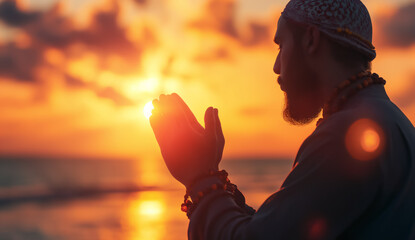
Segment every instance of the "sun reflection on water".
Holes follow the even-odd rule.
[[[138,209],[140,215],[143,216],[150,218],[159,218],[163,212],[164,210],[164,206],[160,201],[156,200],[145,200],[147,201],[142,201],[139,206]]]
[[[127,210],[128,221],[127,225],[129,229],[130,234],[127,239],[136,240],[143,240],[147,239],[158,240],[166,239],[166,230],[165,225],[166,217],[166,202],[163,193],[150,191],[148,192],[142,192],[137,195],[137,200],[131,201]]]

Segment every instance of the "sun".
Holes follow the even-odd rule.
[[[150,102],[146,103],[143,110],[144,115],[148,120],[152,114],[152,110],[154,109],[154,105],[153,107],[152,102],[151,100]]]

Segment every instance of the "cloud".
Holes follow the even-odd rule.
[[[272,43],[272,35],[271,33],[275,27],[273,23],[272,25],[269,24],[253,21],[247,24],[249,25],[247,26],[249,35],[245,40],[245,45],[253,45],[253,46],[265,43]]]
[[[42,15],[38,12],[25,12],[20,10],[17,6],[16,1],[12,0],[6,0],[2,2],[0,2],[0,20],[1,20],[7,24],[7,25],[15,27],[19,27],[27,24],[34,21],[38,20],[41,16]]]
[[[409,87],[405,89],[405,91],[394,97],[395,100],[398,106],[403,108],[408,107],[409,107],[413,104],[415,104],[414,91],[415,93],[415,73],[408,79],[411,84],[409,84]]]
[[[133,105],[133,102],[128,98],[111,87],[105,87],[107,88],[100,89],[96,91],[97,96],[103,98],[109,99],[113,101],[113,103],[117,105],[118,106],[129,106]]]
[[[221,60],[227,60],[231,59],[231,54],[229,50],[227,48],[223,47],[219,47],[217,48],[212,50],[210,49],[206,51],[202,52],[194,58],[195,61],[200,62],[205,62]]]
[[[149,27],[142,27],[142,38],[138,40],[140,42],[133,42],[127,38],[127,30],[117,22],[120,11],[116,1],[110,11],[98,11],[93,14],[91,22],[87,28],[80,29],[75,26],[72,19],[61,14],[61,6],[59,3],[49,10],[44,12],[25,12],[19,9],[15,0],[8,0],[0,4],[0,19],[9,26],[16,27],[30,39],[30,45],[25,48],[19,48],[15,42],[9,43],[4,45],[0,45],[0,62],[3,63],[0,69],[0,74],[4,76],[13,77],[18,80],[31,81],[36,81],[36,76],[33,75],[35,67],[44,63],[43,58],[43,53],[49,48],[54,48],[58,49],[68,56],[71,52],[71,47],[76,45],[81,47],[86,51],[97,55],[102,62],[101,65],[107,69],[111,66],[106,65],[108,58],[116,56],[123,62],[123,71],[136,71],[140,64],[141,57],[146,50],[157,44],[157,36]],[[113,71],[117,72],[117,69],[108,69]]]
[[[262,23],[257,20],[252,20],[245,23],[240,30],[237,26],[236,15],[237,6],[235,0],[208,0],[204,8],[200,17],[189,22],[188,27],[193,30],[213,32],[227,37],[237,42],[243,46],[249,47],[250,46],[256,46],[268,43],[272,43],[272,32],[274,29],[274,23]]]
[[[148,0],[134,0],[134,2],[140,6],[144,6],[148,4]]]
[[[130,99],[112,87],[102,87],[98,86],[95,82],[91,82],[87,83],[78,78],[73,77],[68,75],[66,75],[66,83],[68,87],[78,89],[87,89],[95,93],[97,97],[110,100],[116,105],[119,106],[130,106],[134,105],[134,102]]]
[[[42,46],[53,47],[62,49],[66,49],[75,44],[80,44],[88,48],[88,50],[104,57],[111,55],[118,55],[131,60],[138,60],[143,50],[144,46],[139,47],[138,45],[127,38],[126,29],[118,24],[119,6],[115,4],[111,11],[99,11],[94,13],[90,25],[85,29],[78,30],[71,19],[60,15],[59,7],[58,5],[42,15],[39,21],[28,26],[25,29],[33,39],[37,43]]]
[[[383,19],[382,18],[380,22],[383,40],[388,45],[400,47],[407,47],[415,43],[415,2],[413,2],[400,7],[390,18]]]
[[[42,52],[35,48],[28,48],[24,49],[20,48],[13,43],[8,44],[0,47],[0,75],[5,77],[12,78],[19,81],[33,82],[35,79],[35,71],[37,66],[41,65],[44,61],[43,62]]]
[[[18,35],[24,35],[27,40],[25,46],[19,43],[17,34],[15,39],[9,42],[0,44],[0,77],[0,81],[5,78],[17,81],[22,81],[35,83],[55,80],[54,78],[42,79],[46,76],[37,74],[37,70],[41,68],[47,68],[63,76],[67,86],[73,88],[86,89],[94,92],[98,97],[112,100],[116,105],[121,106],[131,105],[132,101],[112,87],[103,88],[94,83],[86,83],[81,79],[75,78],[68,74],[65,67],[52,65],[44,59],[45,53],[52,48],[63,54],[66,62],[76,59],[85,52],[97,56],[99,67],[118,74],[136,73],[141,65],[141,59],[144,52],[158,45],[158,38],[153,29],[145,25],[140,28],[140,36],[133,41],[127,35],[128,29],[120,24],[118,20],[121,11],[116,0],[112,2],[113,6],[107,11],[98,10],[92,13],[89,25],[84,28],[78,28],[71,17],[65,16],[62,12],[62,5],[58,3],[48,10],[42,12],[38,11],[25,11],[21,9],[15,0],[7,0],[0,3],[0,21],[4,22],[6,26],[18,29]]]
[[[236,3],[232,0],[209,0],[205,6],[205,8],[201,18],[194,21],[190,23],[191,27],[203,30],[209,30],[219,32],[234,38],[238,37],[237,29],[236,31],[235,17]]]

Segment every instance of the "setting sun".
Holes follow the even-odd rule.
[[[144,114],[144,115],[148,120],[152,114],[152,110],[154,109],[154,106],[153,106],[151,101],[149,102],[145,105],[143,110]]]
[[[207,239],[216,239],[226,235],[243,236],[253,233],[268,235],[266,226],[260,226],[246,234],[236,228],[255,216],[241,209],[242,218],[226,218],[227,214],[238,210],[234,204],[229,208],[213,196],[215,204],[200,204],[194,213],[190,231],[188,214],[180,210],[187,189],[182,183],[217,166],[229,172],[229,177],[242,191],[247,204],[257,210],[266,201],[266,209],[273,209],[278,197],[301,196],[303,210],[280,213],[289,227],[279,226],[269,230],[271,236],[291,234],[271,231],[296,229],[290,237],[311,239],[336,238],[334,231],[357,236],[365,221],[374,233],[390,231],[391,239],[405,239],[408,215],[415,218],[415,212],[380,214],[381,210],[414,210],[415,192],[408,191],[415,168],[404,168],[415,154],[414,126],[415,121],[415,0],[276,1],[222,0],[170,0],[162,1],[140,0],[0,0],[0,239],[19,239],[180,240],[193,238],[194,233],[208,233]],[[310,38],[317,47],[311,53],[294,44]],[[311,204],[321,197],[315,190],[330,189],[330,202]],[[317,15],[309,16],[309,3],[326,2]],[[298,192],[288,193],[284,187],[297,180],[303,181]],[[311,24],[311,34],[290,34],[291,27],[306,28]],[[388,206],[381,197],[395,197],[405,206]],[[304,3],[302,11],[285,9],[289,2]],[[203,182],[197,192],[206,195],[210,183]],[[379,167],[386,173],[390,172],[393,179],[379,178]],[[396,223],[382,222],[383,216],[396,216]],[[279,215],[271,213],[268,226],[278,226],[273,222]],[[287,83],[290,91],[281,91],[280,83]],[[375,217],[359,218],[367,210]],[[383,203],[382,207],[371,208],[370,203]],[[297,18],[298,24],[290,24],[289,17]],[[390,190],[377,196],[377,189]],[[325,120],[316,128],[319,116]],[[404,191],[414,195],[404,199]],[[374,223],[392,227],[377,228]],[[309,168],[307,162],[319,162]],[[345,52],[346,59],[336,59]],[[294,208],[284,202],[284,209]],[[211,215],[218,221],[210,224]],[[285,51],[278,50],[282,42]],[[219,225],[226,225],[217,232]]]

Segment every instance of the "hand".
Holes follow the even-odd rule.
[[[161,95],[158,100],[153,101],[154,109],[150,118],[150,123],[161,150],[162,155],[171,175],[187,187],[198,177],[206,175],[212,170],[217,171],[219,163],[221,160],[225,141],[222,131],[217,109],[210,107],[206,110],[204,120],[205,124],[205,128],[202,127],[186,104],[176,93],[169,95]]]

